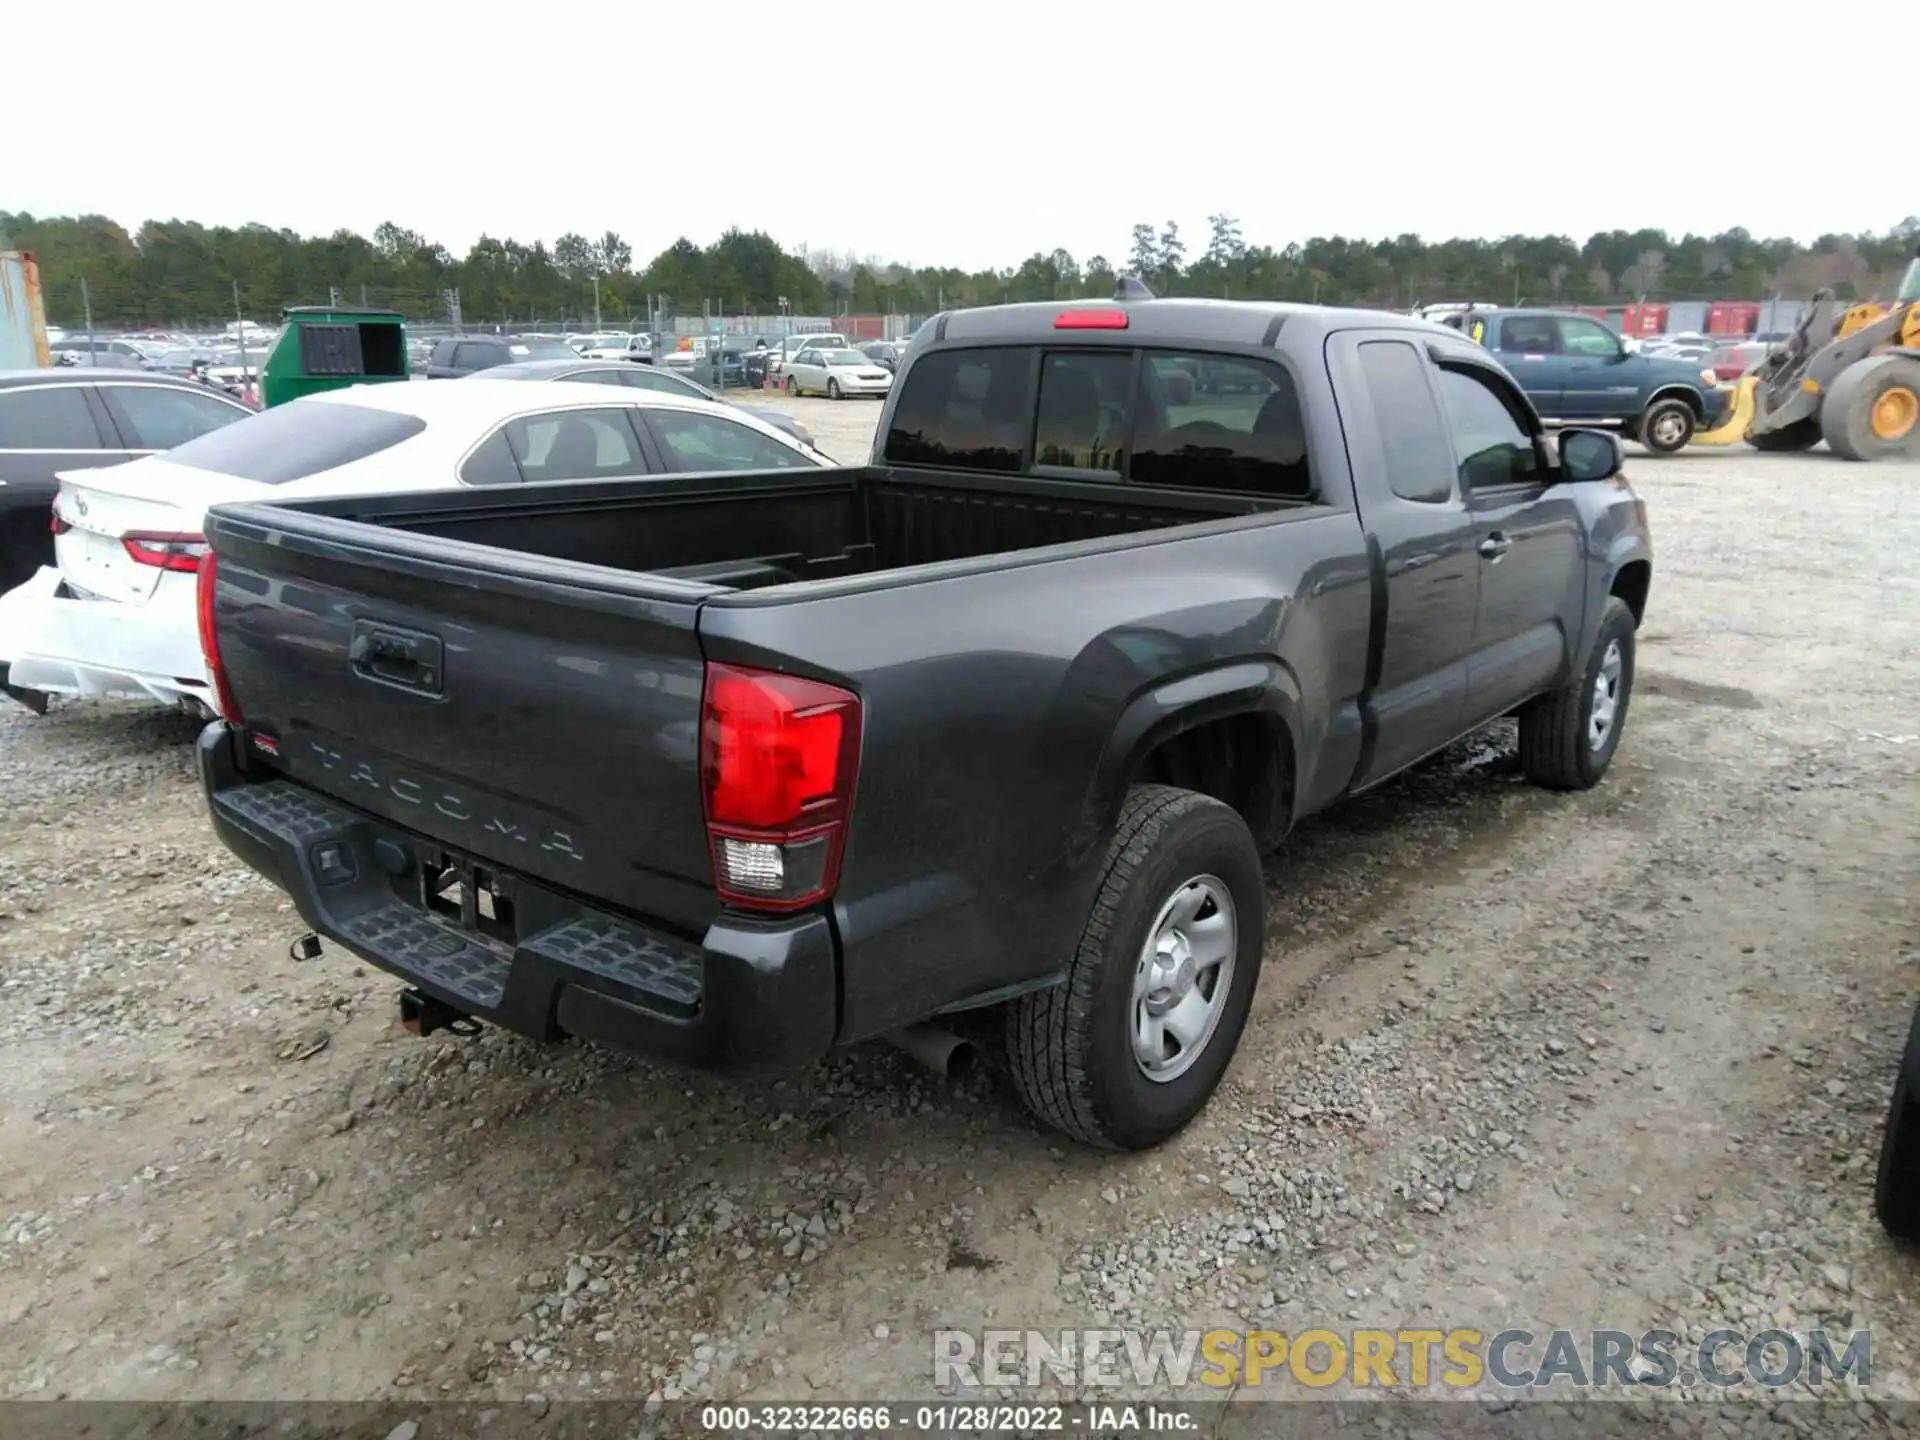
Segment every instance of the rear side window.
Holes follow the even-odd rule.
[[[692,471],[782,468],[806,468],[812,463],[804,454],[741,424],[715,416],[665,409],[652,409],[648,413],[649,420],[678,465]]]
[[[711,399],[711,393],[684,378],[651,366],[630,366],[627,370],[605,372],[616,376],[619,382],[629,387],[678,395],[688,398]]]
[[[1451,447],[1419,353],[1408,343],[1397,341],[1366,341],[1359,346],[1360,365],[1367,384],[1392,492],[1404,500],[1438,504],[1453,498],[1454,462]]]
[[[1197,354],[1149,352],[1144,362],[1130,478],[1140,484],[1226,491],[1299,500],[1314,495],[1301,407],[1292,379],[1282,367],[1267,362]]]
[[[1509,317],[1501,322],[1499,348],[1505,352],[1525,354],[1554,354],[1560,351],[1559,330],[1554,318],[1546,316]]]
[[[169,450],[252,416],[245,408],[192,390],[132,385],[103,385],[100,392],[125,442],[134,449]]]
[[[586,370],[567,374],[557,377],[570,383],[583,383],[618,386],[623,384],[623,377],[619,372],[608,370]]]
[[[625,476],[648,473],[636,436],[624,409],[572,411],[528,417],[510,422],[502,428],[520,472],[530,483]]]
[[[98,450],[103,444],[80,386],[29,386],[0,393],[0,450]]]
[[[1125,352],[1053,353],[1044,355],[1038,398],[1034,453],[1035,465],[1111,472],[1116,475],[1122,471],[1129,434],[1129,400],[1134,356]]]
[[[1031,427],[1029,381],[1037,352],[1029,346],[945,351],[926,356],[909,369],[886,439],[883,456],[888,463],[1005,472],[1019,472]]]
[[[518,484],[524,480],[503,427],[495,431],[471,453],[461,468],[459,476],[461,482],[471,486],[486,486]]]
[[[457,349],[457,343],[450,340],[443,340],[435,344],[430,355],[429,363],[435,366],[452,367]]]
[[[481,369],[508,362],[509,357],[504,347],[467,343],[462,343],[455,352],[454,368],[468,370]]]
[[[425,422],[415,416],[311,397],[268,409],[181,445],[167,455],[172,462],[270,485],[300,480],[373,456],[425,431]]]

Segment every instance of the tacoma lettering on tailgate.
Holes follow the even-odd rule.
[[[322,772],[342,783],[341,798],[351,799],[355,791],[371,791],[411,807],[428,807],[447,819],[477,828],[480,833],[578,861],[586,858],[573,832],[545,822],[526,812],[487,797],[475,797],[436,779],[417,778],[392,765],[352,755],[334,745],[309,740],[307,758]]]

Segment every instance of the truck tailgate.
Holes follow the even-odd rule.
[[[699,933],[717,911],[697,773],[697,740],[704,671],[695,625],[703,587],[665,584],[650,594],[608,569],[542,561],[537,575],[501,551],[303,514],[277,519],[263,506],[213,511],[206,527],[216,558],[215,614],[226,680],[243,721],[249,757],[299,783],[484,862]]]

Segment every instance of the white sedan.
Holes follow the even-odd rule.
[[[845,396],[868,395],[884,398],[891,390],[892,373],[854,349],[808,348],[800,350],[784,368],[783,388],[788,395],[821,394],[836,400]]]
[[[473,376],[459,383],[361,385],[295,400],[155,455],[112,467],[61,472],[53,507],[56,563],[0,598],[0,678],[17,697],[40,706],[48,694],[142,698],[211,714],[211,692],[200,651],[194,593],[206,510],[221,503],[692,473],[830,466],[827,456],[734,407],[668,393],[568,382],[538,385]]]

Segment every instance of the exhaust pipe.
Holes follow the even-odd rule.
[[[966,1039],[946,1028],[928,1023],[921,1023],[886,1032],[882,1038],[936,1075],[945,1078],[957,1078],[970,1070],[973,1058],[973,1047]]]

